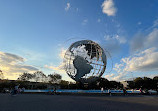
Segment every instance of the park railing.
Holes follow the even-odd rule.
[[[55,91],[58,93],[123,93],[123,90],[102,90],[104,91],[98,90],[70,90],[64,89],[60,89]],[[52,92],[55,90],[26,90],[23,92],[28,93],[43,93]],[[125,92],[130,93],[140,93],[140,91],[138,90],[128,90]]]

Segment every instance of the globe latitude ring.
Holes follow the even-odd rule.
[[[100,47],[100,45],[93,41],[89,40],[80,40],[82,41],[78,41],[72,44],[71,45],[67,50],[64,56],[64,68],[66,72],[73,80],[78,81],[85,83],[89,83],[94,81],[100,78],[103,74],[106,68],[107,60],[104,50]]]

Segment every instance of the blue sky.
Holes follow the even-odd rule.
[[[62,61],[62,54],[70,43],[66,42],[68,39],[75,38],[75,41],[83,38],[92,40],[97,42],[109,52],[110,52],[113,62],[113,67],[112,72],[108,73],[111,69],[111,59],[108,60],[107,69],[103,76],[111,80],[121,80],[139,76],[145,76],[152,77],[158,75],[158,44],[157,46],[158,38],[158,1],[156,0],[108,0],[22,0],[1,0],[0,3],[0,61],[1,69],[4,73],[5,78],[11,79],[15,79],[23,72],[33,72],[37,70],[42,70],[44,73],[49,74],[55,72],[62,74],[64,80],[71,80],[60,68]]]

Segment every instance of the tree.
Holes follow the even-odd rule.
[[[38,71],[33,74],[33,78],[32,79],[36,82],[46,82],[47,81],[47,77],[42,71]]]
[[[155,76],[153,79],[153,80],[158,82],[158,76]]]
[[[135,84],[134,81],[128,81],[128,86],[130,89],[134,89],[135,88]]]
[[[110,82],[105,78],[99,78],[98,83],[99,81],[99,87],[101,88],[105,88],[105,89],[110,87]]]
[[[146,89],[153,89],[153,80],[151,78],[145,77],[143,78],[144,82],[143,80],[143,86],[142,87]]]
[[[18,80],[25,81],[30,81],[31,80],[37,82],[45,82],[47,79],[46,75],[41,71],[38,71],[34,73],[33,74],[24,72],[21,76],[20,74],[20,78],[19,76]]]
[[[119,88],[119,89],[123,87],[123,86],[120,82],[114,81],[110,81],[110,88],[115,88],[115,89]]]
[[[59,84],[60,84],[61,89],[68,89],[69,83],[69,81],[61,80]]]
[[[154,89],[158,90],[158,76],[155,76],[153,79],[153,85],[154,83],[153,88]]]
[[[135,79],[134,82],[136,88],[141,88],[143,85],[144,80],[140,77],[139,77]]]
[[[0,79],[3,79],[3,73],[0,69]]]
[[[33,78],[33,75],[29,73],[24,72],[21,76],[20,74],[20,77],[17,79],[23,81],[28,81]]]
[[[97,80],[93,82],[88,84],[89,88],[88,86],[88,89],[98,89],[102,88],[107,89],[110,87],[110,82],[105,78],[101,78],[103,77],[99,78],[98,77],[94,79],[98,79]]]
[[[61,81],[62,77],[60,74],[55,74],[57,73],[48,75],[49,81],[51,83],[59,83]]]

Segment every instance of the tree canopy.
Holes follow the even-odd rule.
[[[57,74],[56,73],[48,75],[49,81],[51,83],[59,83],[61,81],[62,77],[60,74]]]
[[[0,72],[0,79],[3,79],[3,73],[1,69]]]
[[[29,81],[40,82],[44,82],[49,83],[47,82],[52,83],[59,83],[62,78],[62,76],[61,75],[56,73],[52,74],[47,75],[49,76],[45,75],[42,71],[37,71],[32,74],[33,73],[27,73],[25,72],[19,76],[18,80],[25,81]]]
[[[18,80],[24,81],[28,81],[33,78],[33,75],[29,73],[24,72],[24,73],[19,76]]]

